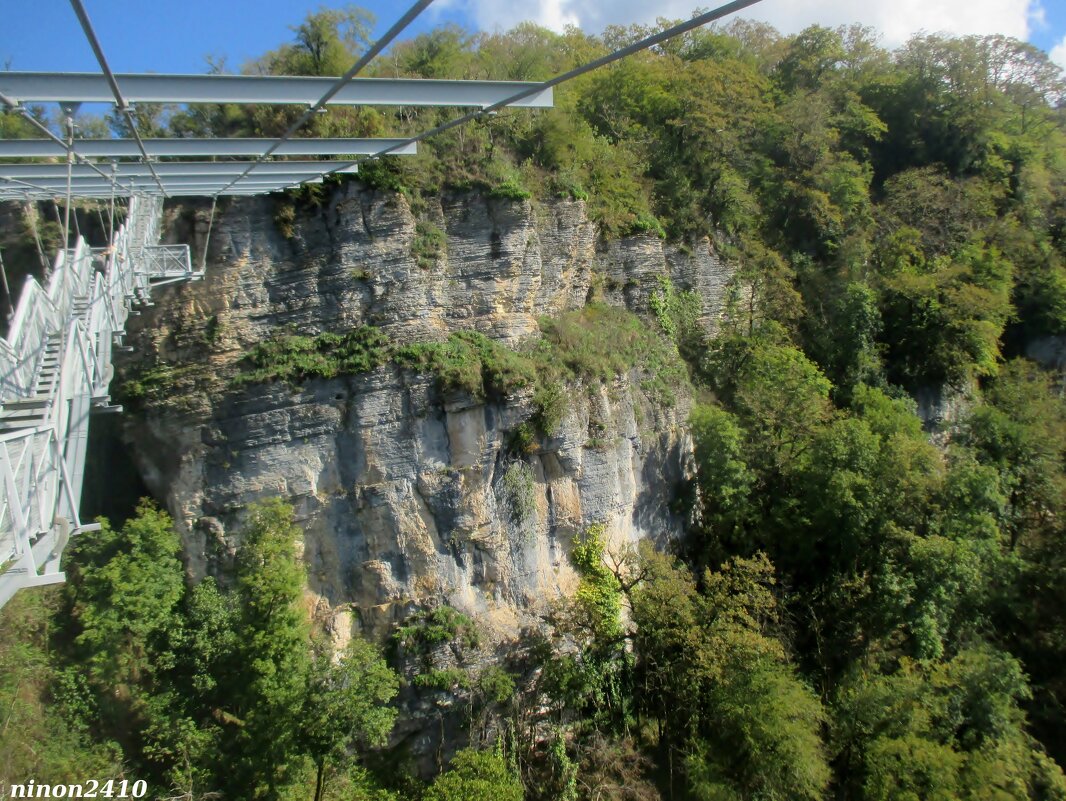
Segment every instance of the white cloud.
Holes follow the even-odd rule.
[[[1052,61],[1064,70],[1066,70],[1066,36],[1063,36],[1062,40],[1052,48],[1049,54]]]
[[[1039,1],[1032,5],[1029,10],[1029,16],[1030,28],[1034,30],[1044,30],[1048,28],[1049,24],[1047,18],[1046,8]]]
[[[479,29],[484,31],[507,30],[524,21],[530,21],[547,28],[560,32],[570,24],[591,31],[596,30],[585,21],[585,11],[578,7],[585,4],[574,0],[529,0],[523,3],[507,2],[503,0],[445,0],[434,5],[440,10],[456,9],[470,16]]]
[[[1001,33],[1025,40],[1033,27],[1041,24],[1043,10],[1040,0],[867,0],[859,4],[851,0],[764,0],[740,13],[746,17],[770,22],[784,33],[794,33],[814,23],[830,26],[857,22],[873,26],[883,37],[883,44],[892,47],[901,44],[913,33],[920,31],[972,34]],[[515,3],[510,0],[452,0],[453,5],[471,16],[482,30],[506,29],[523,20],[530,20],[559,31],[567,24],[576,24],[586,31],[599,32],[608,24],[653,23],[657,17],[689,18],[695,5],[714,7],[703,0],[614,0],[529,0],[525,3]]]

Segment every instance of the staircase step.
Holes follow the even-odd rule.
[[[27,417],[40,416],[48,405],[44,405],[15,407],[13,408],[5,405],[3,409],[0,409],[0,419],[17,419],[23,417]]]
[[[21,431],[30,428],[36,428],[46,421],[42,418],[38,419],[14,420],[6,420],[0,419],[0,434]]]
[[[15,399],[4,402],[2,406],[2,410],[41,408],[50,405],[52,398],[46,395],[36,395],[23,398]]]

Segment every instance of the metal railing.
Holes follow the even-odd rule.
[[[161,198],[131,197],[127,224],[119,228],[108,248],[92,249],[80,237],[75,247],[58,253],[46,288],[31,277],[27,279],[7,339],[0,339],[0,607],[20,588],[64,581],[58,563],[69,536],[97,527],[81,523],[79,509],[91,411],[95,407],[109,407],[108,388],[113,375],[112,346],[123,334],[132,304],[149,302],[151,286],[201,277],[192,270],[188,246],[158,246]]]
[[[160,245],[145,247],[143,252],[145,273],[148,279],[156,285],[184,280],[188,280],[198,277],[192,272],[189,245]]]

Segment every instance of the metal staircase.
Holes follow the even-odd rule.
[[[33,277],[26,280],[7,339],[0,339],[0,607],[19,589],[64,581],[59,562],[70,536],[99,527],[81,522],[79,510],[91,411],[122,409],[110,404],[109,385],[114,372],[111,359],[113,345],[121,344],[125,323],[134,305],[149,303],[152,286],[203,277],[191,267],[188,245],[158,245],[162,197],[131,196],[128,217],[107,248],[90,248],[80,237],[74,249],[60,251],[45,289]]]

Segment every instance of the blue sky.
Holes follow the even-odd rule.
[[[291,39],[290,27],[319,5],[340,6],[340,1],[308,2],[286,0],[84,0],[112,67],[115,71],[204,72],[206,55],[224,56],[233,70],[246,60]],[[1004,33],[1033,41],[1066,65],[1066,4],[1059,0],[939,0],[765,0],[744,14],[771,22],[787,33],[814,22],[831,25],[858,20],[883,32],[885,45],[896,45],[917,29],[955,33]],[[610,23],[652,22],[656,15],[679,18],[691,15],[693,0],[660,0],[652,5],[644,0],[529,0],[523,3],[500,0],[437,0],[411,29],[416,33],[450,20],[478,30],[506,29],[524,17],[556,29],[572,23],[595,33]],[[97,71],[96,63],[66,0],[0,0],[0,66],[16,70]],[[379,33],[385,30],[409,4],[366,0],[359,4],[376,14]]]
[[[247,60],[292,39],[291,25],[298,24],[308,12],[324,6],[341,7],[345,2],[304,2],[289,0],[83,0],[113,71],[120,72],[205,72],[205,56],[226,56],[228,65],[235,70]],[[0,25],[0,66],[16,70],[98,71],[98,67],[69,3],[64,0],[0,0],[0,5],[6,5]],[[377,34],[386,30],[408,5],[373,0],[357,4],[373,12],[378,19]],[[469,22],[469,18],[457,10],[431,8],[409,30],[416,33],[432,28],[435,20]]]

